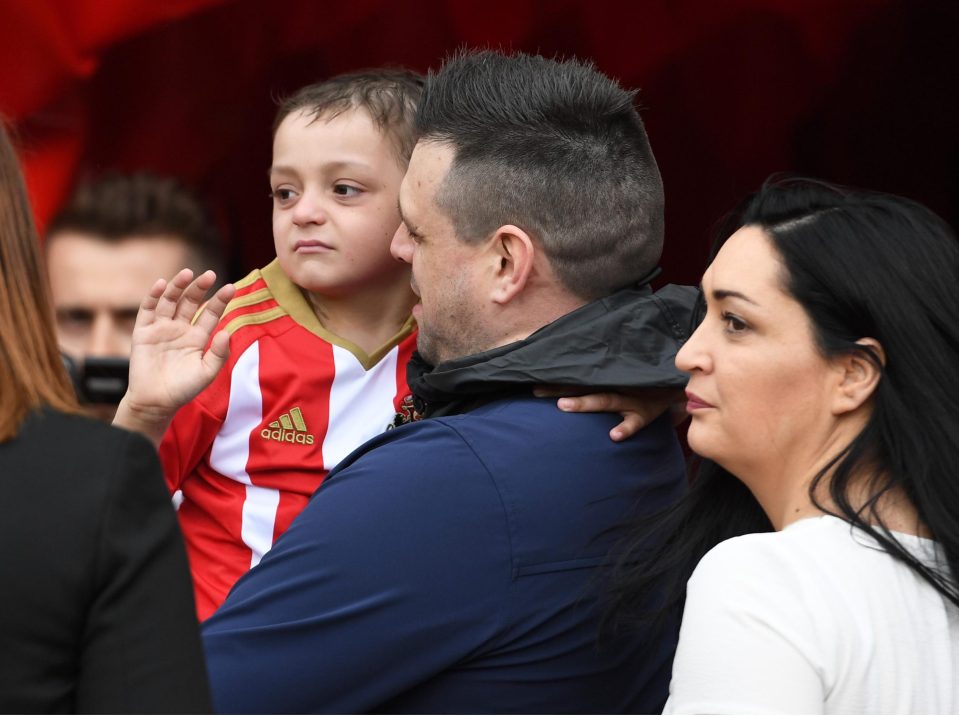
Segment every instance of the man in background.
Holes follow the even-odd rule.
[[[97,416],[111,421],[116,403],[124,392],[132,331],[140,301],[158,277],[171,277],[185,265],[198,273],[209,268],[220,269],[220,246],[216,230],[203,204],[175,179],[143,173],[110,175],[81,185],[51,222],[46,239],[46,258],[55,309],[58,340],[64,354],[72,361],[71,369],[82,396]]]

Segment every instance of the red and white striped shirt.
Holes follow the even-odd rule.
[[[387,429],[408,392],[405,367],[415,347],[416,329],[411,317],[396,336],[371,355],[323,328],[304,295],[274,261],[236,284],[238,289],[219,324],[231,334],[230,360],[210,386],[177,413],[159,448],[170,492],[183,492],[178,514],[186,542],[200,619],[208,618],[223,601],[236,580],[257,563],[301,511],[328,471],[359,445]]]

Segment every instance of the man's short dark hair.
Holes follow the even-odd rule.
[[[436,196],[437,205],[448,214],[461,241],[484,241],[502,224],[516,224],[540,241],[555,273],[567,289],[586,300],[596,299],[635,282],[656,267],[662,250],[664,197],[661,178],[631,91],[626,91],[587,62],[483,51],[457,54],[428,76],[415,125],[421,141],[434,141],[451,146],[455,153],[452,165]]]
[[[171,177],[162,177],[146,172],[129,174],[112,173],[95,180],[81,183],[68,202],[54,217],[46,232],[49,238],[67,231],[89,235],[108,242],[119,242],[132,237],[169,237],[181,240],[186,247],[191,267],[196,271],[212,268],[221,276],[221,244],[216,226],[203,203],[182,183]]]
[[[306,86],[281,102],[273,126],[273,135],[285,118],[294,112],[303,111],[314,119],[331,119],[346,111],[361,109],[367,113],[376,125],[392,142],[398,157],[407,164],[416,141],[413,127],[415,112],[423,90],[424,76],[409,70],[398,68],[378,68],[341,74],[319,83]]]

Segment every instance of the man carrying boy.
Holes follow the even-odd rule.
[[[399,223],[397,194],[414,143],[412,121],[423,78],[409,71],[387,69],[343,75],[301,90],[281,104],[274,126],[273,158],[270,175],[276,260],[235,284],[237,291],[219,326],[230,334],[230,359],[213,383],[178,412],[159,449],[170,491],[182,490],[179,517],[187,545],[200,620],[210,616],[239,577],[258,562],[304,506],[331,468],[366,440],[386,430],[407,394],[405,367],[415,347],[415,325],[409,313],[415,299],[409,286],[409,268],[391,258],[388,247]]]
[[[654,296],[645,284],[660,255],[663,225],[661,180],[631,94],[582,63],[484,53],[455,57],[430,79],[416,119],[420,136],[399,192],[403,225],[393,239],[393,255],[412,266],[421,355],[410,364],[410,385],[426,418],[373,439],[342,462],[263,561],[238,583],[223,606],[203,627],[215,705],[219,711],[652,712],[664,703],[676,630],[632,636],[597,646],[602,584],[598,571],[629,514],[664,509],[685,490],[683,460],[668,418],[655,421],[630,440],[616,445],[606,435],[615,418],[601,414],[567,414],[529,394],[533,385],[557,382],[605,389],[624,385],[662,387],[684,384],[671,360],[688,327],[694,292],[665,290]],[[226,287],[213,298],[192,329],[185,326],[212,279],[208,273],[191,284],[185,271],[168,286],[159,281],[143,305],[138,327],[140,367],[176,367],[184,396],[214,373],[228,352],[222,332],[201,352],[231,291]],[[131,375],[131,389],[120,408],[125,425],[154,432],[171,410],[153,386]]]

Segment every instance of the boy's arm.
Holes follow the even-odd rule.
[[[156,282],[141,304],[133,334],[128,391],[120,402],[114,422],[116,426],[142,433],[158,446],[177,409],[192,399],[211,382],[225,362],[229,353],[229,335],[223,330],[209,339],[235,290],[231,283],[221,287],[197,316],[203,298],[215,281],[215,273],[208,271],[193,280],[193,273],[185,268],[168,283],[161,279]]]

